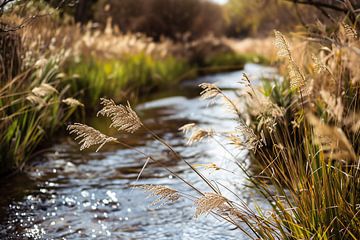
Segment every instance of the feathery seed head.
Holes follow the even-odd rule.
[[[333,96],[331,96],[331,94],[325,90],[321,90],[320,93],[321,96],[324,101],[327,105],[327,107],[326,109],[329,114],[338,121],[341,122],[342,122],[343,119],[344,107],[342,103],[342,101],[340,97],[336,98]]]
[[[37,96],[40,97],[45,97],[50,95],[54,93],[58,93],[58,91],[53,87],[49,84],[45,83],[43,83],[38,87],[36,87],[32,89],[32,93]]]
[[[190,124],[186,124],[179,128],[178,130],[181,131],[186,134],[187,133],[196,127],[196,124],[194,123],[188,123]]]
[[[243,146],[250,150],[260,148],[258,147],[262,147],[262,142],[256,135],[251,127],[247,126],[244,122],[240,122],[239,126],[236,129],[241,135],[245,137],[244,141],[242,143]],[[239,139],[238,138],[237,143],[239,143]],[[234,139],[234,135],[232,138]]]
[[[199,94],[201,95],[201,99],[205,100],[209,99],[213,99],[214,100],[221,92],[221,91],[215,84],[207,83],[203,83],[198,86],[204,90]]]
[[[102,98],[101,103],[104,107],[97,113],[97,117],[98,115],[102,115],[110,118],[112,122],[110,126],[118,129],[118,131],[123,131],[131,133],[133,133],[137,130],[142,126],[142,123],[137,115],[128,102],[127,106],[121,105],[116,105],[114,101],[112,99],[108,99]]]
[[[154,201],[150,204],[152,205],[155,205],[163,201],[168,201],[173,202],[177,201],[180,197],[180,194],[175,190],[166,186],[160,185],[140,185],[138,187],[150,192],[152,193],[148,196],[151,197],[157,196],[158,198]]]
[[[38,105],[40,107],[42,107],[46,105],[46,101],[42,98],[32,94],[30,94],[25,98],[33,104]]]
[[[83,150],[90,147],[94,145],[99,145],[99,146],[96,151],[96,152],[100,150],[100,148],[104,146],[106,143],[113,142],[117,141],[117,139],[112,137],[110,137],[91,127],[84,124],[76,123],[73,124],[68,126],[67,129],[68,130],[70,134],[75,134],[77,135],[75,139],[76,140],[80,139],[79,144],[81,144],[80,150]]]
[[[81,106],[79,107],[84,107],[84,104],[83,104],[79,101],[77,99],[71,98],[65,98],[67,99],[63,99],[62,102],[71,107],[76,107]]]
[[[288,67],[289,75],[291,87],[293,89],[297,89],[301,88],[305,85],[305,81],[306,81],[304,76],[301,72],[299,68],[296,63],[292,60],[289,61]]]
[[[235,134],[231,134],[227,136],[228,141],[229,139],[230,144],[231,144],[238,148],[243,148],[244,146],[243,142],[240,137]]]
[[[344,32],[345,30],[345,35],[350,39],[354,39],[354,40],[358,38],[358,35],[356,29],[347,24],[343,24]]]
[[[274,30],[275,38],[274,44],[277,49],[277,55],[280,57],[285,57],[291,59],[291,54],[289,44],[287,40],[281,32]]]
[[[208,130],[200,129],[198,129],[194,131],[188,140],[187,144],[190,145],[191,145],[204,139],[204,138],[213,136],[215,134],[213,130],[212,129]]]
[[[312,58],[313,62],[316,73],[320,74],[326,71],[326,69],[327,69],[325,64],[323,63],[321,59],[314,54],[313,53]]]
[[[206,214],[214,210],[218,210],[220,208],[224,206],[227,200],[226,198],[218,194],[214,193],[205,193],[204,196],[201,197],[195,201],[196,208],[195,217],[198,217],[204,214]]]
[[[341,128],[330,126],[323,123],[317,117],[310,113],[306,115],[309,122],[313,127],[315,135],[315,140],[321,147],[324,155],[332,159],[356,161],[358,157],[357,156],[350,142]]]
[[[357,133],[360,131],[360,113],[351,113],[353,114],[349,114],[344,120],[345,125],[349,126],[352,132]]]

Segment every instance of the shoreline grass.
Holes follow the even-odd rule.
[[[176,86],[181,80],[192,79],[199,75],[225,71],[242,69],[244,65],[250,58],[244,55],[237,54],[211,36],[192,43],[182,44],[172,42],[166,39],[161,42],[154,42],[145,36],[132,34],[126,35],[121,34],[109,26],[103,31],[94,29],[90,26],[62,25],[49,19],[39,19],[35,25],[30,25],[17,33],[21,51],[11,57],[15,60],[22,59],[22,64],[18,69],[19,73],[6,80],[0,96],[1,120],[0,127],[2,131],[1,138],[2,147],[0,153],[1,175],[9,171],[22,169],[34,151],[39,150],[45,139],[49,140],[54,133],[64,128],[65,121],[84,120],[84,113],[98,110],[98,98],[103,97],[113,98],[118,102],[130,98],[135,98],[150,94],[159,90]],[[31,92],[39,87],[44,83],[48,84],[58,90],[57,94],[36,96]],[[203,50],[199,52],[193,51],[194,46]],[[54,28],[47,28],[50,23]]]
[[[193,123],[185,125],[179,129],[186,133],[191,133],[188,144],[194,144],[207,138],[211,139],[215,136],[224,138],[224,141],[242,150],[248,150],[259,168],[250,171],[243,167],[235,155],[231,155],[238,164],[239,169],[246,175],[251,187],[261,195],[271,209],[251,208],[244,202],[240,193],[231,192],[235,198],[225,197],[223,193],[227,187],[203,175],[202,171],[191,165],[168,144],[142,122],[130,106],[118,105],[112,100],[102,99],[103,109],[98,113],[111,119],[113,125],[118,126],[118,130],[132,133],[140,128],[144,128],[155,139],[169,149],[176,158],[196,173],[210,191],[202,192],[183,177],[169,171],[192,190],[193,195],[160,185],[140,186],[145,190],[150,191],[150,195],[158,197],[157,202],[173,202],[183,197],[192,200],[196,208],[195,217],[210,214],[230,223],[253,239],[360,239],[360,173],[359,169],[360,153],[360,127],[359,120],[360,108],[358,66],[359,53],[360,43],[358,38],[348,34],[341,23],[334,33],[341,42],[345,42],[350,45],[333,44],[331,49],[310,41],[308,47],[297,52],[291,48],[288,39],[281,33],[275,30],[275,45],[284,67],[287,71],[285,78],[274,84],[267,83],[260,89],[255,89],[245,73],[243,80],[243,95],[248,105],[248,120],[233,100],[214,84],[208,83],[199,84],[202,89],[201,99],[211,101],[218,101],[233,113],[238,123],[238,127],[232,131],[223,132],[201,129]],[[99,150],[105,143],[112,142],[132,149],[132,147],[111,136],[102,135],[101,139],[96,138],[98,131],[84,124],[74,124],[69,126],[70,134],[76,134],[82,149],[97,145]],[[140,151],[150,161],[158,163],[157,159]],[[220,146],[231,154],[224,144]],[[324,36],[330,33],[324,32]]]

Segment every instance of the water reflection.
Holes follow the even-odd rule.
[[[71,141],[69,137],[64,137],[56,144],[33,163],[26,172],[11,179],[11,184],[5,181],[0,184],[1,197],[0,232],[1,239],[174,239],[247,239],[240,232],[210,216],[206,218],[193,219],[194,208],[189,200],[183,200],[158,207],[149,206],[152,200],[147,198],[145,193],[131,187],[146,160],[143,156],[134,151],[116,146],[106,146],[101,153],[86,152],[80,153],[76,144]],[[258,197],[243,187],[245,176],[238,171],[232,155],[227,152],[215,141],[208,141],[184,148],[186,141],[177,130],[179,126],[194,121],[204,128],[213,128],[220,131],[232,129],[236,126],[233,116],[219,104],[208,105],[208,103],[198,99],[199,90],[196,85],[202,82],[217,82],[220,87],[228,89],[226,93],[233,97],[233,88],[237,88],[243,72],[236,72],[205,77],[185,83],[165,98],[145,101],[136,108],[147,125],[167,141],[192,164],[201,164],[216,163],[216,165],[229,171],[217,171],[213,169],[200,169],[207,175],[229,189],[225,194],[230,198],[235,198],[231,191],[240,193],[244,201],[251,203]],[[140,132],[133,135],[121,134],[108,130],[104,120],[94,119],[92,125],[105,131],[111,131],[126,142],[155,157],[172,170],[200,188],[209,191],[199,178],[181,162],[177,161],[161,144],[152,140],[146,132]],[[143,174],[138,184],[164,184],[191,193],[187,187],[161,167],[151,163]],[[245,70],[254,79],[259,79],[263,75],[273,75],[275,70],[257,65],[248,64]],[[232,153],[245,167],[247,152],[230,149]]]

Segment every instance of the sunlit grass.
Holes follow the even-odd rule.
[[[210,192],[203,192],[184,177],[168,170],[174,175],[184,182],[193,192],[193,196],[164,186],[149,186],[144,189],[154,189],[152,195],[156,195],[163,201],[172,201],[172,196],[187,198],[194,202],[196,217],[210,213],[232,224],[252,239],[360,239],[360,208],[359,137],[360,133],[359,120],[353,116],[359,116],[359,81],[356,76],[348,73],[357,73],[357,63],[352,61],[354,52],[341,46],[333,46],[333,50],[320,54],[323,59],[317,60],[314,56],[312,62],[299,62],[295,59],[308,59],[308,55],[317,55],[326,48],[308,48],[300,53],[293,53],[288,40],[279,32],[275,32],[275,43],[280,57],[284,58],[283,64],[287,67],[286,77],[274,83],[267,82],[260,90],[253,86],[249,77],[245,73],[242,82],[243,86],[241,94],[247,104],[247,114],[242,113],[235,102],[213,83],[201,83],[201,98],[205,100],[216,101],[232,112],[239,126],[235,129],[230,129],[224,132],[203,129],[193,124],[188,124],[179,129],[191,133],[188,144],[194,144],[205,139],[211,139],[215,136],[224,138],[224,143],[217,142],[233,157],[241,171],[246,175],[250,186],[262,196],[268,207],[264,209],[259,206],[252,208],[246,204],[241,193],[233,192],[234,200],[224,196],[222,191],[228,191],[228,187],[203,175],[202,171],[191,165],[165,141],[140,121],[133,109],[125,113],[125,105],[116,105],[111,100],[111,110],[105,106],[100,112],[109,112],[106,116],[111,118],[112,124],[123,122],[126,129],[143,128],[156,140],[169,149],[176,157],[198,175]],[[227,148],[226,142],[241,150],[247,149],[252,155],[252,169],[244,168],[240,159]],[[354,48],[359,49],[359,39],[342,34],[340,26],[339,38],[347,39]],[[102,144],[93,138],[80,140],[80,144]],[[157,158],[135,149],[150,161],[158,163]],[[77,138],[90,136],[92,129],[88,132],[77,132]],[[127,143],[111,138],[113,142],[131,148]],[[301,58],[295,54],[304,54],[306,57]],[[325,62],[322,54],[328,54]],[[78,126],[71,124],[70,129]]]
[[[74,62],[68,63],[67,72],[69,77],[68,82],[70,83],[73,94],[79,94],[88,103],[88,107],[96,107],[99,98],[104,96],[113,98],[118,101],[123,100],[127,97],[129,91],[133,92],[140,91],[146,92],[157,87],[163,87],[175,84],[184,79],[191,70],[190,66],[184,60],[171,57],[163,59],[154,59],[152,56],[141,53],[133,55],[129,54],[119,59],[105,60],[89,59],[82,59],[79,63]]]

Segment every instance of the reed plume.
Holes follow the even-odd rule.
[[[214,102],[219,95],[223,101],[223,103],[227,108],[231,112],[235,114],[240,117],[241,115],[240,111],[237,107],[235,103],[223,93],[221,89],[214,84],[210,83],[203,83],[198,86],[204,90],[200,93],[201,97],[199,97],[203,100],[210,100],[210,104]]]
[[[177,201],[180,197],[180,195],[177,190],[171,188],[166,186],[160,185],[139,185],[141,186],[136,186],[147,191],[151,192],[149,196],[150,197],[155,197],[153,196],[159,197],[151,203],[151,205],[155,205],[161,202],[173,202]]]
[[[344,133],[341,128],[329,126],[321,122],[318,118],[313,115],[309,113],[307,114],[307,118],[312,126],[314,127],[315,137],[315,141],[321,146],[324,153],[328,158],[340,160],[345,160],[356,161],[357,157],[352,145]]]
[[[206,214],[212,211],[217,210],[222,207],[226,205],[225,204],[227,201],[227,199],[221,195],[214,193],[205,193],[204,196],[201,197],[195,201],[196,210],[195,215],[195,217],[198,217],[204,214]]]
[[[196,124],[194,123],[190,123],[186,124],[179,128],[178,130],[183,132],[185,134],[187,133],[196,127]]]
[[[277,55],[280,57],[285,57],[289,59],[291,59],[291,53],[289,44],[287,40],[282,33],[276,30],[274,31],[275,37],[275,39],[274,44],[277,50]]]
[[[68,130],[70,134],[75,134],[77,135],[75,139],[76,140],[80,140],[78,144],[81,144],[80,150],[83,150],[88,148],[94,145],[99,145],[99,146],[96,151],[96,152],[100,150],[106,143],[112,142],[116,142],[117,140],[116,138],[110,137],[91,127],[84,124],[76,123],[73,124],[68,126],[67,129]]]
[[[321,96],[325,103],[326,103],[327,107],[326,109],[329,114],[335,119],[340,122],[342,122],[343,119],[344,107],[342,103],[342,101],[340,97],[336,98],[332,96],[331,95],[330,93],[325,90],[321,90],[320,93]]]
[[[291,59],[288,64],[288,69],[290,81],[291,87],[293,89],[298,89],[304,86],[305,86],[305,82],[306,80],[304,76],[301,72],[299,68],[295,62]]]
[[[202,83],[198,86],[200,87],[204,90],[199,94],[201,95],[201,99],[206,100],[214,100],[221,92],[221,91],[215,84],[207,83]]]
[[[314,66],[314,70],[315,68],[316,73],[320,74],[326,71],[327,69],[326,65],[323,63],[321,59],[314,54],[312,54],[312,58]]]
[[[56,89],[52,86],[51,85],[46,83],[42,83],[39,87],[36,87],[32,89],[32,93],[37,96],[40,97],[45,97],[50,95],[54,93],[58,93],[57,89]]]
[[[195,143],[199,142],[205,138],[214,136],[215,133],[214,132],[212,129],[208,130],[202,129],[196,129],[191,135],[189,139],[188,140],[187,145],[191,145]]]
[[[282,33],[278,31],[274,31],[275,33],[275,39],[274,44],[278,51],[277,53],[279,57],[284,57],[288,59],[288,66],[287,64],[289,74],[290,82],[292,89],[298,89],[304,86],[305,86],[305,84],[306,80],[304,76],[301,72],[298,66],[295,62],[292,56],[289,45],[287,40]]]
[[[131,107],[129,102],[128,101],[127,106],[121,105],[116,105],[114,101],[110,99],[101,98],[101,103],[103,107],[97,114],[97,116],[102,115],[110,118],[112,122],[110,126],[118,129],[118,131],[123,131],[131,133],[133,133],[137,130],[143,125],[139,118],[135,112]]]
[[[345,34],[349,39],[356,40],[358,37],[357,31],[354,28],[347,24],[343,24],[342,26],[343,26],[345,33]]]
[[[31,103],[35,105],[38,105],[38,107],[42,107],[46,105],[46,101],[42,98],[33,94],[29,94],[26,98],[26,100],[27,100]]]
[[[63,99],[62,102],[71,107],[76,107],[81,106],[79,107],[84,107],[84,104],[83,104],[78,100],[70,97],[70,98]]]
[[[360,113],[352,113],[345,117],[344,122],[345,125],[348,126],[353,133],[358,133],[360,130]]]

